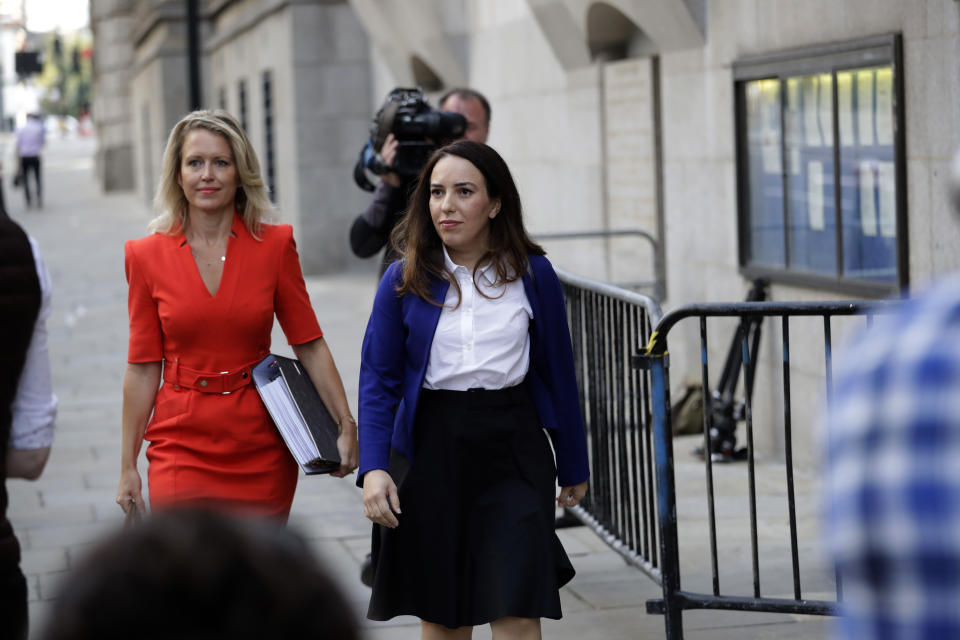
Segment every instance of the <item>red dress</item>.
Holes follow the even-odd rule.
[[[170,235],[155,234],[125,243],[125,255],[130,323],[128,362],[133,363],[164,361],[163,383],[156,396],[153,415],[146,429],[149,495],[152,508],[200,503],[230,510],[286,518],[292,502],[299,469],[276,430],[247,374],[250,368],[269,353],[274,313],[290,344],[302,344],[323,336],[305,288],[290,225],[263,225],[259,240],[251,235],[239,217],[235,215],[217,295],[211,296],[201,277],[184,234]],[[223,394],[222,388],[240,387]],[[227,378],[236,384],[222,385]]]

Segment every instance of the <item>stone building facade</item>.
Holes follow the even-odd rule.
[[[648,236],[543,241],[555,262],[573,272],[612,283],[659,279],[661,303],[668,308],[691,302],[741,300],[754,277],[767,278],[774,301],[888,297],[960,267],[960,225],[950,214],[945,195],[949,158],[960,142],[960,2],[953,0],[238,0],[201,0],[204,102],[245,116],[261,159],[272,153],[277,201],[284,218],[296,224],[306,267],[317,274],[361,264],[346,249],[346,228],[368,198],[350,180],[351,169],[376,109],[394,86],[422,86],[433,100],[449,87],[468,85],[485,93],[494,108],[489,142],[503,154],[518,180],[530,230],[535,234],[638,229]],[[155,0],[91,0],[105,100],[127,101],[125,125],[118,106],[100,114],[103,176],[108,156],[129,157],[135,187],[148,198],[166,133],[184,110],[184,3]],[[822,387],[822,357],[795,363],[794,393],[812,401],[793,406],[797,423],[813,424]],[[697,371],[699,356],[692,331],[677,335],[675,365]],[[770,328],[758,380],[778,381],[776,328]],[[782,445],[772,430],[758,445],[775,453]],[[757,411],[776,413],[760,384]],[[270,86],[271,132],[266,129],[264,86]],[[798,449],[812,450],[812,434],[802,433]],[[714,348],[720,357],[727,347],[723,339]]]
[[[242,120],[261,161],[262,168],[282,221],[294,224],[305,270],[314,273],[342,269],[351,262],[346,237],[350,221],[364,207],[365,195],[352,182],[353,163],[370,123],[370,58],[367,38],[348,3],[295,0],[200,0],[197,4],[199,44],[200,105],[205,108],[225,108]],[[98,169],[106,189],[115,186],[135,189],[146,200],[152,200],[168,132],[189,109],[189,35],[186,2],[155,0],[92,0],[91,21],[96,38],[99,97],[98,123],[101,136]]]

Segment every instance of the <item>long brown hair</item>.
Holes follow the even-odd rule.
[[[490,221],[488,250],[479,260],[473,271],[473,279],[475,286],[479,267],[490,262],[496,274],[495,283],[505,284],[521,278],[528,267],[528,255],[544,255],[545,251],[528,236],[523,224],[521,203],[518,191],[509,169],[502,157],[491,146],[467,140],[460,140],[437,150],[430,158],[421,172],[416,186],[409,199],[407,211],[391,233],[391,242],[398,253],[403,257],[401,281],[397,287],[398,295],[411,293],[438,305],[444,302],[432,300],[432,282],[439,278],[447,279],[460,292],[456,279],[445,269],[441,239],[435,229],[430,214],[431,178],[434,167],[444,157],[455,156],[465,159],[475,166],[484,177],[486,194],[490,200],[500,199],[499,213]]]

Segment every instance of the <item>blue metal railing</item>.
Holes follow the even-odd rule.
[[[657,325],[648,344],[633,360],[637,368],[650,373],[652,413],[656,467],[657,505],[661,555],[660,575],[664,598],[647,602],[648,612],[664,614],[667,640],[678,640],[683,638],[682,612],[687,609],[718,609],[800,614],[833,615],[836,610],[836,600],[816,600],[803,598],[798,547],[797,509],[795,499],[791,389],[790,319],[800,317],[822,317],[826,395],[828,403],[832,385],[832,319],[838,316],[867,316],[868,323],[874,314],[889,312],[896,302],[822,302],[800,303],[750,302],[746,303],[688,305],[668,313]],[[780,318],[783,380],[781,390],[783,407],[785,495],[789,526],[793,598],[764,596],[761,589],[753,410],[751,395],[745,395],[743,416],[747,447],[747,495],[749,506],[749,553],[752,572],[752,593],[746,595],[721,592],[718,558],[722,552],[718,541],[713,463],[710,455],[703,456],[706,474],[704,494],[708,503],[709,548],[712,573],[712,594],[684,591],[681,587],[680,556],[669,375],[670,363],[667,340],[672,329],[684,319],[697,318],[699,322],[703,389],[710,390],[707,333],[707,319],[723,317],[738,318],[742,327],[758,318]],[[748,331],[742,331],[741,350],[743,362],[744,388],[753,388],[751,361],[757,358],[758,344],[748,344]],[[709,435],[713,427],[709,393],[704,393],[703,416],[704,452],[710,451]],[[742,548],[743,540],[726,540],[730,544]]]

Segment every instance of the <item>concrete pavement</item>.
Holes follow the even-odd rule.
[[[53,311],[48,324],[54,384],[60,403],[55,444],[45,474],[36,482],[9,480],[11,502],[9,514],[23,547],[23,568],[29,579],[32,637],[42,626],[61,579],[96,540],[121,524],[121,512],[114,502],[119,458],[121,390],[127,343],[126,286],[123,270],[123,240],[143,235],[150,216],[148,204],[131,194],[100,194],[93,176],[93,139],[50,139],[45,159],[45,209],[24,209],[22,193],[5,182],[8,211],[38,240],[53,279]],[[663,637],[663,618],[645,613],[645,600],[662,595],[658,586],[623,560],[586,527],[575,527],[559,532],[579,574],[561,593],[565,616],[561,621],[544,621],[544,636],[557,639]],[[359,582],[359,565],[368,548],[369,526],[361,511],[360,493],[351,480],[301,477],[290,521],[310,542],[338,579],[361,618],[370,592]],[[352,406],[356,407],[359,346],[375,287],[375,260],[358,261],[355,270],[333,276],[308,278],[308,286],[317,314],[338,363]],[[686,638],[827,638],[829,621],[812,617],[701,611],[684,614]],[[414,618],[399,618],[386,623],[364,623],[367,639],[379,640],[419,637],[419,624]],[[698,508],[680,505],[681,526],[697,527]],[[274,351],[290,353],[280,333],[274,332]],[[490,638],[489,629],[480,628],[475,638]],[[703,475],[697,465],[689,473]],[[677,474],[687,473],[681,463]]]

